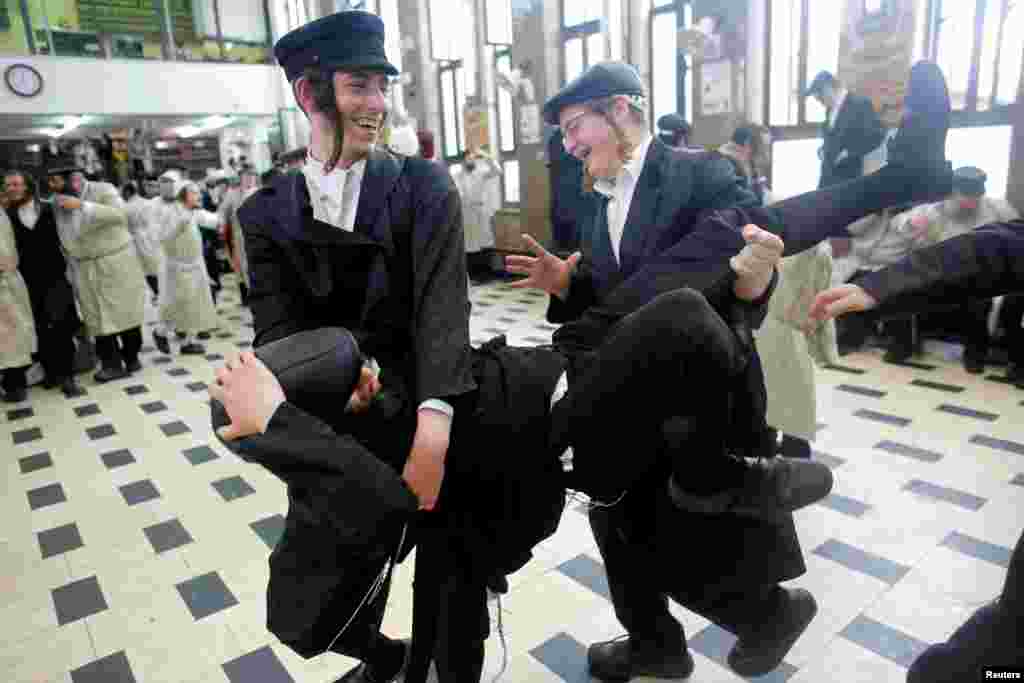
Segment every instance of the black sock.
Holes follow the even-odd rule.
[[[393,678],[400,672],[405,660],[405,649],[406,645],[403,641],[390,639],[385,636],[381,636],[366,662],[375,678],[383,683]]]

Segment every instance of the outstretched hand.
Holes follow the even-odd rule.
[[[784,244],[780,237],[753,224],[748,224],[743,228],[742,235],[746,244],[740,253],[730,259],[730,264],[737,276],[733,291],[738,298],[745,301],[754,301],[762,297],[770,285],[776,267],[784,251]]]
[[[870,295],[857,285],[851,284],[845,284],[820,292],[817,296],[809,312],[811,318],[819,320],[828,320],[847,313],[867,311],[877,306],[878,302]]]
[[[283,389],[275,376],[251,351],[243,352],[237,359],[226,361],[225,366],[216,370],[216,383],[209,387],[210,396],[222,404],[230,420],[229,424],[218,429],[218,435],[227,442],[265,432],[270,420],[280,404],[286,400]]]
[[[564,297],[569,287],[571,274],[581,258],[581,252],[575,252],[567,259],[562,259],[548,251],[531,236],[524,234],[523,239],[535,256],[520,256],[512,255],[506,257],[506,268],[509,272],[528,276],[509,284],[515,288],[529,288],[538,289],[555,296]]]

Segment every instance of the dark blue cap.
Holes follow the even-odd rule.
[[[340,12],[315,20],[284,35],[275,45],[274,54],[290,82],[301,76],[306,67],[317,65],[330,69],[364,70],[381,71],[393,76],[399,73],[396,67],[389,62],[385,53],[385,31],[383,21],[376,15],[368,12],[352,10]]]
[[[602,62],[592,66],[545,103],[543,111],[544,120],[551,125],[558,125],[560,112],[566,107],[596,99],[618,95],[637,96],[644,97],[644,88],[638,72],[632,65],[622,62]]]
[[[660,117],[657,121],[657,126],[659,130],[668,132],[689,134],[691,131],[691,127],[679,113],[669,113]]]
[[[835,82],[835,77],[828,71],[823,70],[818,73],[808,87],[803,92],[803,96],[809,96],[821,93],[826,85],[829,85]]]
[[[971,166],[957,168],[954,173],[953,184],[954,190],[962,194],[970,196],[980,196],[985,194],[985,183],[987,179],[987,174],[979,168]]]

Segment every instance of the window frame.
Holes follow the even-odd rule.
[[[502,170],[501,189],[502,205],[508,207],[520,207],[522,192],[520,188],[520,199],[516,201],[510,201],[507,195],[506,186],[506,161],[518,161],[518,129],[516,124],[515,107],[515,100],[511,93],[507,93],[511,103],[510,111],[508,113],[511,118],[511,148],[506,150],[502,133],[503,118],[500,103],[502,95],[502,89],[497,84],[497,79],[494,79],[495,123],[497,136],[497,149],[495,153],[495,158]],[[496,46],[493,52],[492,67],[497,73],[499,60],[507,59],[510,69],[513,64],[512,59],[511,46],[505,45],[503,46]]]
[[[567,71],[566,45],[570,40],[581,39],[582,55],[582,66],[584,71],[591,65],[589,45],[588,39],[595,34],[604,36],[603,20],[599,18],[568,26],[565,23],[565,6],[566,0],[559,0],[560,49],[559,54],[561,62],[560,71],[562,85],[568,83],[570,77]],[[603,49],[607,52],[608,47],[606,43]],[[581,74],[574,74],[573,79]]]
[[[650,101],[649,111],[650,125],[655,126],[654,114],[657,109],[655,105],[655,90],[654,83],[655,65],[653,40],[654,32],[654,24],[656,17],[670,13],[675,15],[677,32],[686,15],[685,7],[690,6],[692,15],[692,0],[674,0],[658,7],[652,2],[647,22],[648,50],[648,62],[651,66]],[[691,86],[692,68],[686,55],[678,50],[677,41],[676,64],[676,102],[673,111],[685,116],[688,104],[692,104],[688,90]],[[687,119],[692,126],[692,120]]]
[[[460,158],[465,152],[465,133],[462,112],[457,110],[454,112],[456,137],[455,144],[456,152],[454,156],[447,154],[448,142],[448,133],[445,118],[446,106],[443,81],[446,73],[452,73],[454,105],[458,109],[462,87],[461,80],[464,76],[464,60],[438,60],[437,83],[440,102],[441,126],[441,152],[440,157],[449,163],[458,162]]]

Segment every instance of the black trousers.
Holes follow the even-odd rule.
[[[159,294],[158,278],[154,275],[146,275],[145,278],[147,284],[155,296]]]
[[[763,627],[770,627],[780,610],[782,593],[777,584],[752,582],[713,588],[690,581],[674,561],[666,561],[665,553],[671,549],[651,547],[647,529],[640,525],[628,506],[617,505],[604,508],[597,507],[590,510],[591,527],[606,569],[613,605],[617,617],[638,647],[660,651],[685,648],[687,643],[683,627],[669,611],[668,598],[689,610],[697,613],[741,638],[754,635]],[[701,562],[700,555],[715,549],[694,549],[698,556],[688,561]]]
[[[14,367],[3,369],[0,373],[3,377],[0,380],[0,387],[7,393],[27,389],[27,370],[32,366],[24,366],[22,367]]]
[[[1005,296],[1000,315],[1001,321],[1006,331],[1006,342],[1009,354],[1009,363],[1024,368],[1024,327],[1022,327],[1022,319],[1024,319],[1024,294],[1014,294]]]
[[[96,351],[104,368],[109,369],[118,369],[127,364],[137,361],[143,342],[141,327],[134,327],[119,333],[95,337]]]
[[[716,492],[734,486],[743,472],[743,462],[726,456],[726,437],[731,414],[730,405],[737,375],[744,370],[746,355],[734,333],[702,295],[688,288],[662,294],[616,324],[584,370],[573,377],[565,400],[574,455],[572,485],[596,499],[610,502],[645,478],[669,452],[679,482],[694,492]],[[671,448],[672,435],[666,433],[666,422],[679,416],[701,426],[687,434],[684,451]],[[662,396],[657,400],[648,400],[652,390]]]
[[[73,375],[76,348],[74,340],[75,330],[70,325],[56,324],[40,330],[37,326],[38,344],[38,356],[47,378],[51,381],[59,383]]]

